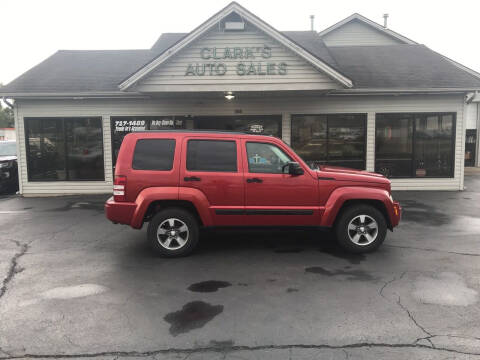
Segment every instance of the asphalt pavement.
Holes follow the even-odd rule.
[[[402,222],[375,253],[364,255],[347,255],[337,248],[326,234],[314,232],[203,232],[199,249],[190,257],[175,259],[157,258],[146,244],[146,228],[135,230],[108,222],[103,215],[103,204],[108,195],[43,198],[24,198],[17,196],[0,197],[0,359],[21,358],[81,358],[230,359],[480,359],[480,176],[466,176],[467,190],[460,192],[396,192],[393,197],[400,201],[404,209]]]

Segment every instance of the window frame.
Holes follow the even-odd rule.
[[[23,117],[24,127],[24,136],[26,155],[27,177],[29,182],[105,182],[106,178],[105,169],[105,159],[104,136],[103,116],[87,116],[51,117],[48,116],[44,117],[30,117]],[[103,179],[81,179],[69,180],[69,170],[67,150],[67,132],[65,122],[72,119],[99,119],[101,125],[100,127],[102,136],[101,137],[101,144],[103,164]],[[64,163],[66,176],[66,180],[46,179],[32,179],[30,161],[30,148],[29,137],[30,131],[29,120],[42,120],[42,130],[43,128],[43,120],[61,120],[62,122],[64,141],[64,150],[65,156]]]
[[[366,170],[367,162],[367,137],[368,113],[355,112],[357,113],[315,113],[317,114],[307,113],[291,114],[290,123],[290,127],[292,131],[295,117],[316,116],[326,116],[326,135],[325,139],[326,145],[326,160],[317,162],[324,162],[324,164],[322,165],[339,166],[334,164],[330,163],[329,148],[329,139],[330,141],[329,132],[330,127],[329,125],[331,117],[338,116],[362,116],[363,118],[361,122],[363,123],[363,158],[360,160],[345,160],[347,161],[356,162],[363,161],[363,170]],[[291,136],[291,148],[295,151],[293,144],[293,136]],[[310,166],[309,162],[312,160],[308,160],[302,159]],[[336,159],[332,161],[337,162]],[[339,162],[343,160],[338,160]]]
[[[251,172],[250,170],[250,166],[247,146],[249,143],[262,144],[273,146],[280,150],[281,151],[292,161],[296,162],[296,160],[290,156],[290,154],[276,144],[268,142],[246,140],[244,143],[245,153],[245,157],[247,164],[247,169],[249,174],[262,174],[283,175],[290,175],[287,173],[282,173],[284,172],[279,173],[265,172]]]
[[[382,115],[393,116],[409,116],[412,124],[412,155],[410,160],[411,176],[394,176],[388,178],[395,179],[449,179],[455,177],[455,173],[456,153],[455,154],[456,140],[457,114],[456,112],[393,112],[389,113],[375,113],[375,144],[377,144],[377,131],[378,126],[377,117]],[[452,133],[451,138],[452,142],[451,147],[452,161],[448,175],[442,176],[416,176],[415,162],[416,160],[416,141],[417,137],[416,120],[419,117],[425,119],[429,116],[437,116],[439,117],[452,115]],[[375,146],[374,170],[377,172],[377,145]],[[391,159],[381,159],[384,161],[388,161]]]
[[[177,140],[174,138],[139,138],[135,143],[135,147],[134,147],[132,156],[131,169],[137,171],[146,171],[165,172],[169,172],[173,170],[175,165],[175,156],[177,144]],[[172,158],[171,167],[168,169],[141,169],[134,167],[135,154],[137,147],[138,143],[142,141],[173,141],[173,147]]]
[[[225,139],[193,138],[187,138],[185,145],[185,165],[184,167],[185,171],[195,173],[207,172],[208,173],[233,173],[231,174],[239,173],[239,162],[238,141],[235,139]],[[235,154],[236,158],[235,165],[235,171],[223,170],[194,170],[188,169],[188,149],[190,141],[201,141],[206,142],[204,141],[215,142],[229,142],[235,144]]]

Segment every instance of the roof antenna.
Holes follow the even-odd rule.
[[[311,31],[314,31],[314,20],[315,16],[314,15],[310,15],[311,27]]]
[[[384,20],[384,24],[383,27],[386,28],[387,28],[388,23],[388,19],[389,15],[390,14],[386,13],[383,15]]]

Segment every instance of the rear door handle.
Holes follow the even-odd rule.
[[[192,177],[184,177],[184,181],[201,181],[201,178],[194,176],[190,176]]]
[[[262,179],[258,178],[254,177],[256,178],[247,178],[247,183],[262,183],[263,181]]]

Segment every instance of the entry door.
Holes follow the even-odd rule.
[[[233,138],[207,138],[202,136],[202,138],[188,137],[184,139],[182,151],[182,162],[180,176],[180,186],[196,189],[195,196],[204,200],[203,206],[208,206],[210,214],[215,226],[234,226],[243,225],[244,211],[244,185],[240,147],[240,141]]]
[[[318,201],[318,180],[311,175],[306,168],[304,175],[291,175],[284,172],[284,165],[293,160],[288,154],[286,150],[272,143],[266,142],[255,142],[243,140],[245,179],[245,220],[248,225],[262,226],[267,225],[284,225],[293,226],[318,225],[321,217]]]

